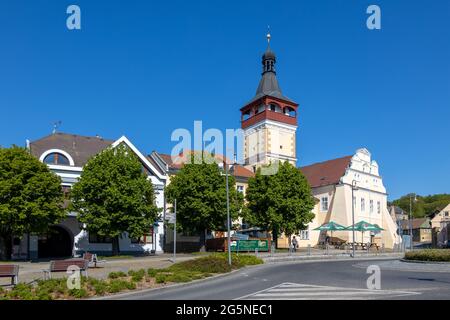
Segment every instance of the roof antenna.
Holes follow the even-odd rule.
[[[55,134],[56,133],[58,128],[60,127],[62,122],[60,121],[56,121],[58,122],[54,122],[53,125],[53,129],[52,134]]]

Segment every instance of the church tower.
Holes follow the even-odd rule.
[[[280,87],[277,80],[275,67],[276,61],[275,53],[270,49],[270,33],[267,35],[268,45],[266,50],[262,57],[262,64],[263,70],[261,79],[255,95],[252,100],[240,109],[241,113],[241,127],[244,131],[244,155],[245,165],[250,169],[254,171],[260,166],[272,163],[278,160],[283,162],[287,160],[294,165],[296,165],[296,144],[297,114],[298,104],[282,94]]]

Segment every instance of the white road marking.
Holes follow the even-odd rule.
[[[417,292],[390,290],[374,290],[354,288],[323,286],[289,283],[282,283],[282,284],[258,291],[254,293],[237,298],[239,300],[243,299],[268,300],[321,300],[326,300],[349,299],[355,300],[362,299],[374,299],[407,296],[421,294]]]

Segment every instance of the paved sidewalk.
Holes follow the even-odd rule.
[[[169,259],[174,256],[171,254],[159,254],[154,256],[139,257],[135,257],[123,259],[111,259],[95,268],[89,268],[88,275],[96,278],[105,279],[110,272],[117,271],[127,272],[131,269],[137,270],[142,268],[146,269],[151,267],[154,268],[163,268],[168,267],[173,264]],[[43,274],[42,269],[45,269],[49,267],[49,261],[44,262],[13,262],[19,265],[19,282],[23,282],[28,283],[43,278]],[[176,262],[179,262],[197,258],[199,255],[183,254],[177,254]],[[51,276],[55,278],[67,277],[67,274],[60,272],[62,273],[55,273]],[[0,278],[0,285],[10,284],[9,278]]]
[[[285,262],[289,261],[316,260],[331,260],[354,259],[344,250],[339,250],[331,251],[331,250],[327,253],[323,250],[317,250],[319,251],[314,251],[309,254],[304,252],[300,252],[294,253],[283,252],[272,254],[268,253],[258,254],[259,257],[263,259],[265,263]],[[368,253],[365,251],[357,251],[355,254],[355,258],[363,259],[368,258],[379,258],[383,259],[388,258],[403,258],[404,253],[400,252],[387,252],[383,253],[377,252],[372,252]]]

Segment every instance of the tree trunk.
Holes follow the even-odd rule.
[[[200,235],[200,252],[206,252],[206,241],[207,231],[205,228],[204,232],[201,232]]]
[[[278,249],[278,232],[275,228],[272,232],[272,236],[273,238],[272,240],[275,245],[275,249]]]
[[[112,255],[115,256],[119,255],[120,254],[119,237],[120,236],[117,236],[112,239]]]
[[[11,234],[7,234],[5,235],[0,235],[0,260],[11,260],[12,256],[12,236]]]

